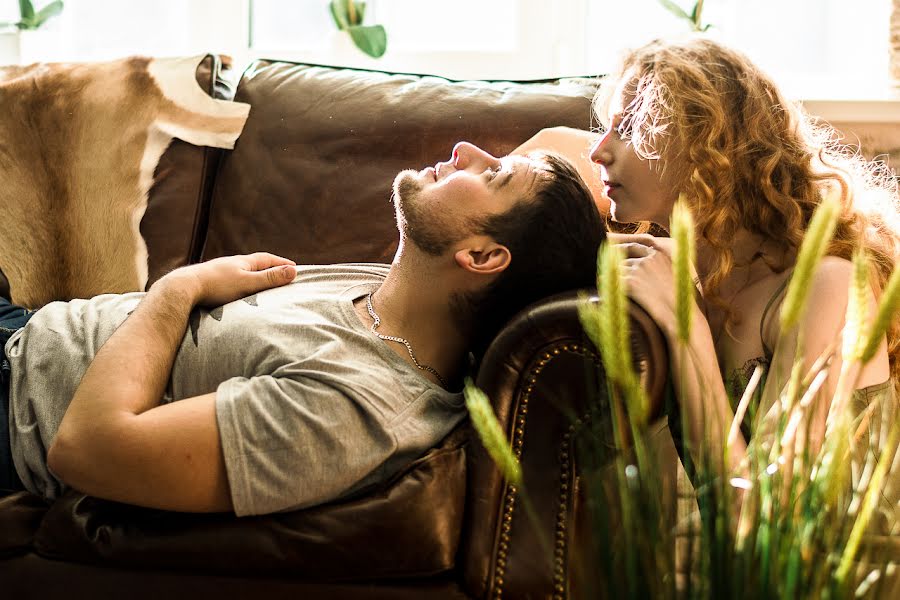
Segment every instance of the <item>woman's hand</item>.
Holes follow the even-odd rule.
[[[624,234],[608,233],[607,240],[621,248],[625,257],[623,264],[623,276],[628,296],[646,310],[661,329],[668,334],[676,330],[675,282],[672,265],[672,252],[674,244],[672,239],[655,237],[648,234]],[[692,264],[692,278],[696,281],[696,273]]]
[[[248,255],[228,256],[193,265],[186,266],[171,272],[159,280],[158,284],[175,286],[189,295],[195,305],[220,306],[266,289],[280,286],[292,282],[296,275],[295,261],[267,253],[260,252]]]

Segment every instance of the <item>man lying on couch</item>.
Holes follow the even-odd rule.
[[[550,155],[511,156],[499,159],[468,143],[458,143],[450,160],[419,171],[403,171],[395,178],[393,200],[400,241],[393,263],[302,266],[270,254],[225,257],[178,269],[161,278],[147,292],[52,303],[33,313],[6,304],[0,308],[0,341],[6,342],[0,408],[8,412],[10,440],[0,439],[0,488],[27,489],[52,500],[68,486],[94,496],[139,505],[179,511],[232,511],[241,516],[302,508],[344,496],[383,480],[439,442],[466,413],[459,389],[469,351],[481,352],[505,321],[528,303],[559,291],[593,285],[596,251],[606,231],[588,189],[568,163]]]

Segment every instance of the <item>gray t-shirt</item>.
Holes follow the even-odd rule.
[[[261,514],[302,508],[345,496],[387,478],[439,442],[466,414],[462,395],[444,391],[399,357],[359,321],[351,302],[378,287],[387,273],[387,265],[351,264],[343,265],[299,267],[296,281],[211,310],[195,308],[175,359],[164,403],[216,391],[216,415],[234,507],[237,515]],[[12,366],[9,423],[15,468],[27,489],[52,500],[66,488],[46,467],[46,454],[77,386],[97,351],[140,302],[143,292],[51,303],[39,310],[25,328],[11,338],[5,348]]]

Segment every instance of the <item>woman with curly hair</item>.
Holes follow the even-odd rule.
[[[739,400],[755,367],[763,365],[766,375],[744,424],[773,405],[787,381],[801,335],[801,354],[807,369],[832,346],[844,325],[855,248],[864,248],[869,264],[872,312],[900,255],[900,215],[896,182],[884,166],[867,161],[839,145],[834,129],[817,123],[783,96],[774,82],[742,54],[708,38],[694,37],[679,41],[655,41],[627,54],[615,75],[607,79],[595,102],[595,112],[606,128],[602,136],[565,128],[546,129],[521,147],[555,150],[578,162],[579,169],[614,222],[653,224],[667,231],[676,199],[683,194],[695,222],[699,297],[693,311],[693,326],[687,354],[673,353],[672,376],[689,439],[703,442],[689,447],[693,455],[701,446],[720,458]],[[612,236],[625,250],[628,295],[650,313],[675,348],[676,324],[670,239],[645,234]],[[778,315],[810,218],[825,194],[836,194],[841,204],[835,236],[811,280],[808,304],[795,331],[781,331]],[[896,315],[874,359],[862,368],[853,400],[857,409],[879,401],[888,425],[896,414],[896,396],[891,392],[900,380],[900,315]],[[827,366],[828,376],[811,409],[809,451],[815,456],[824,439],[827,416],[842,365],[839,350]],[[746,453],[747,436],[736,441],[729,456],[731,469],[737,470]]]

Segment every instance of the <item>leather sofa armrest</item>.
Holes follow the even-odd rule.
[[[585,336],[578,317],[579,294],[573,291],[543,300],[525,309],[503,329],[486,353],[477,378],[477,386],[487,394],[520,462],[531,502],[539,521],[540,535],[523,510],[515,488],[504,481],[479,440],[469,442],[466,519],[460,559],[467,591],[477,597],[565,597],[575,574],[569,560],[569,544],[574,540],[577,474],[572,434],[590,417],[588,407],[604,389],[602,364],[598,352]],[[668,368],[668,354],[664,336],[646,312],[633,302],[630,307],[632,349],[635,365],[650,401],[651,420],[657,420],[663,412]],[[539,535],[553,548],[542,545]]]

